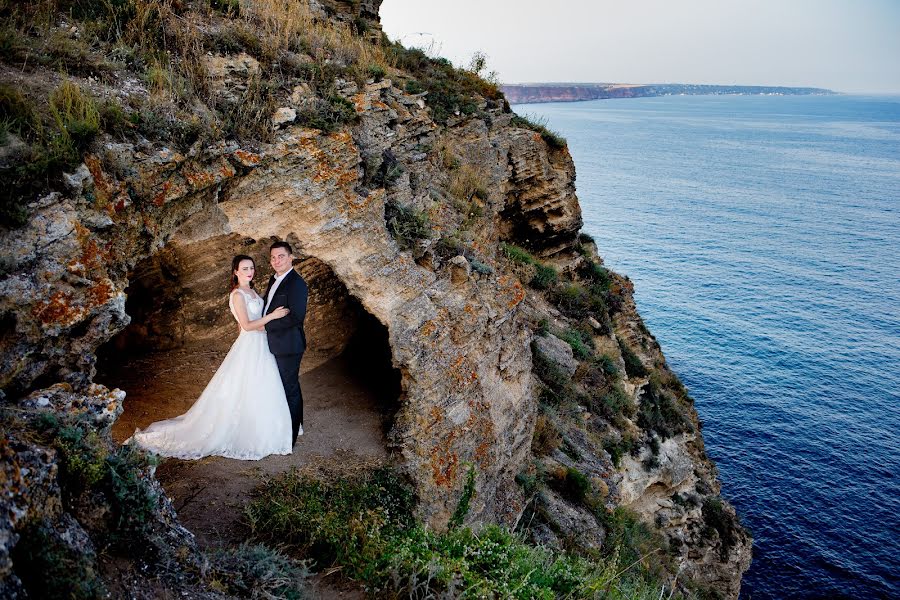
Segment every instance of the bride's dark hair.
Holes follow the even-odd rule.
[[[232,261],[230,279],[231,290],[233,290],[239,286],[238,277],[234,274],[242,261],[247,260],[252,262],[255,270],[255,262],[253,258],[247,255],[240,254],[234,257]],[[251,279],[249,286],[254,290],[254,283]]]

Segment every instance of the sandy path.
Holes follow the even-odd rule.
[[[369,386],[355,375],[356,369],[343,358],[339,357],[301,376],[304,404],[304,431],[290,456],[271,456],[258,461],[244,461],[215,457],[192,461],[165,459],[157,469],[157,477],[174,503],[182,523],[195,534],[201,546],[212,547],[241,543],[247,531],[242,523],[243,509],[251,497],[252,490],[264,479],[295,467],[329,475],[385,464],[389,461],[377,399]],[[183,414],[199,395],[224,357],[224,353],[180,350],[141,357],[97,376],[96,380],[110,387],[118,387],[128,392],[123,413],[113,427],[113,437],[118,443],[130,436],[135,427],[145,427],[154,421]],[[324,583],[320,577],[316,581],[320,598],[357,597],[359,590],[353,586]]]

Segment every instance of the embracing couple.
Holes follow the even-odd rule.
[[[220,366],[195,404],[184,415],[153,423],[144,431],[137,430],[131,439],[146,449],[165,456],[190,459],[213,455],[246,460],[257,460],[271,454],[290,454],[298,436],[302,434],[303,404],[299,380],[299,365],[307,344],[303,326],[307,307],[308,291],[306,282],[293,268],[292,248],[287,242],[279,241],[270,247],[270,262],[276,274],[270,278],[266,295],[260,296],[254,289],[255,264],[251,256],[235,255],[231,267],[231,289],[229,307],[240,328],[240,333]]]

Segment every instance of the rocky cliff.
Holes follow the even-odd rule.
[[[467,523],[516,525],[545,546],[586,551],[609,544],[615,507],[629,507],[653,533],[667,578],[735,598],[749,561],[750,539],[719,492],[715,467],[706,455],[692,402],[636,313],[628,280],[606,270],[593,243],[582,235],[572,158],[550,133],[515,116],[496,87],[473,74],[386,41],[379,31],[377,2],[164,2],[116,3],[102,10],[81,1],[2,10],[6,24],[2,97],[5,125],[0,168],[9,194],[2,212],[3,275],[0,279],[0,375],[5,411],[1,580],[10,598],[28,591],[16,569],[36,547],[78,548],[107,534],[112,516],[90,518],[91,498],[120,498],[113,481],[102,494],[91,487],[107,480],[87,475],[73,489],[69,435],[107,437],[129,391],[108,391],[97,378],[97,360],[121,364],[134,354],[202,346],[227,348],[234,330],[224,306],[230,256],[239,250],[263,257],[272,238],[289,240],[311,289],[306,371],[342,353],[361,318],[373,318],[383,327],[400,386],[389,420],[388,447],[417,492],[419,517],[437,529],[445,528],[463,491],[467,469],[477,473]],[[150,534],[154,557],[177,556],[185,571],[200,569],[193,542],[158,489]],[[155,487],[151,466],[137,464],[137,478]],[[52,419],[82,419],[68,429]],[[118,456],[116,448],[104,444],[103,456]]]
[[[707,85],[701,84],[632,84],[610,83],[536,83],[532,84],[513,84],[503,85],[501,89],[511,104],[580,101],[601,99],[647,97],[674,95],[830,95],[836,93],[830,90],[818,88],[774,86]]]

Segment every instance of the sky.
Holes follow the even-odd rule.
[[[432,52],[465,67],[476,50],[488,55],[488,69],[496,71],[502,83],[551,82],[680,83],[804,86],[822,87],[844,92],[900,93],[900,0],[384,0],[380,11],[383,29],[392,40],[400,40],[405,46],[430,47]]]

